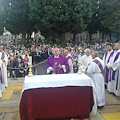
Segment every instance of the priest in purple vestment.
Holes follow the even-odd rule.
[[[108,91],[115,94],[115,95],[119,97],[120,95],[120,43],[116,43],[114,47],[115,49],[113,56],[111,57],[109,63],[107,65],[110,71],[111,71],[110,76],[108,87]]]
[[[107,51],[104,55],[103,59],[105,67],[105,83],[107,86],[110,78],[110,72],[111,72],[107,66],[107,65],[109,62],[111,57],[113,56],[114,52],[112,48],[112,45],[111,44],[107,44]]]
[[[69,66],[68,61],[64,55],[60,54],[59,48],[57,47],[55,47],[53,52],[55,53],[49,57],[48,58],[46,62],[46,65],[47,73],[52,74],[60,74],[69,73],[70,71],[70,70]]]

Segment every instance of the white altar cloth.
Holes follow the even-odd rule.
[[[36,75],[32,77],[30,77],[26,76],[25,79],[23,88],[22,93],[25,90],[29,89],[38,88],[42,88],[57,87],[73,86],[90,86],[94,88],[95,88],[94,84],[90,77],[89,77],[83,73],[81,75],[75,74],[62,74],[46,75]]]
[[[93,109],[93,113],[95,114],[97,109],[96,102],[96,90],[93,82],[92,79],[85,74],[83,73],[80,75],[79,76],[76,72],[75,74],[61,74],[45,75],[35,75],[32,77],[30,77],[26,76],[25,79],[23,88],[22,93],[26,90],[38,88],[43,88],[58,87],[74,86],[89,86],[93,88],[94,104]]]

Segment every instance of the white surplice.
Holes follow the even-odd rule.
[[[108,86],[108,91],[113,93],[117,96],[120,96],[120,54],[118,58],[114,63],[114,60],[118,52],[120,52],[120,50],[117,51],[114,51],[114,53],[109,62],[107,65],[107,67],[110,67],[110,65],[113,69],[114,72],[115,70],[115,80],[112,79],[112,70],[111,71],[111,75],[110,73],[111,77],[111,81],[109,81]],[[118,85],[117,82],[117,76],[118,78]],[[116,90],[116,86],[117,84],[117,88]],[[118,73],[119,71],[119,75]]]
[[[103,58],[104,64],[106,66],[110,55],[113,51],[112,49],[111,51],[107,51],[108,53],[105,61],[105,53]]]
[[[69,59],[68,62],[70,70],[69,74],[70,73],[73,73],[73,63],[71,59]],[[70,55],[72,57],[70,53],[66,56],[67,59]]]
[[[0,99],[2,97],[2,93],[1,86],[1,81],[0,83]]]
[[[94,62],[93,62],[88,66],[87,73],[91,74],[90,75],[90,76],[92,79],[95,85],[96,89],[97,94],[96,92],[97,98],[97,106],[104,106],[105,104],[105,93],[104,82],[104,78],[103,74],[102,74],[100,69],[98,65]],[[94,60],[96,59],[101,63],[103,68],[104,68],[104,62],[98,57],[97,56]]]
[[[93,60],[90,54],[88,57],[87,55],[83,55],[81,58],[80,62],[81,64],[81,71],[85,73],[86,73],[86,69],[88,66]]]
[[[4,80],[2,84],[0,80],[0,99],[2,96],[2,92],[5,91],[5,85]],[[1,73],[2,75],[2,60],[0,58],[0,63]],[[3,78],[3,75],[2,76]],[[3,80],[3,79],[2,78],[2,80]]]
[[[103,59],[105,68],[106,67],[107,66],[109,57],[110,57],[110,55],[113,51],[112,49],[111,51],[107,51],[108,53],[105,60],[105,53],[103,57]],[[108,81],[110,78],[110,71],[111,73],[110,69],[108,75]],[[105,69],[104,72],[105,70],[104,78],[106,79],[106,68]],[[107,82],[106,84],[108,85]],[[111,55],[111,57],[112,57],[112,56]],[[108,82],[109,84],[109,81]],[[105,81],[106,81],[106,80],[105,80]]]
[[[7,68],[8,58],[6,54],[5,55],[5,59],[4,57],[5,62],[3,62],[2,73],[3,78],[5,85],[5,87],[8,87],[7,74]],[[0,60],[2,56],[2,52],[0,52]]]

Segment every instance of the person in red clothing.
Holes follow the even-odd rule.
[[[29,59],[27,55],[26,55],[24,59],[23,60],[24,63],[28,63]]]

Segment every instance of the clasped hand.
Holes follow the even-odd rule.
[[[112,70],[114,69],[110,66],[109,69]]]
[[[3,62],[5,62],[5,59],[2,59]]]
[[[52,68],[51,71],[55,72],[55,70],[56,69]]]
[[[63,68],[59,63],[58,69],[59,67],[59,69]],[[55,72],[55,69],[53,68],[50,70],[53,72]]]
[[[59,64],[58,68],[59,66],[59,70],[60,69],[63,67]]]

